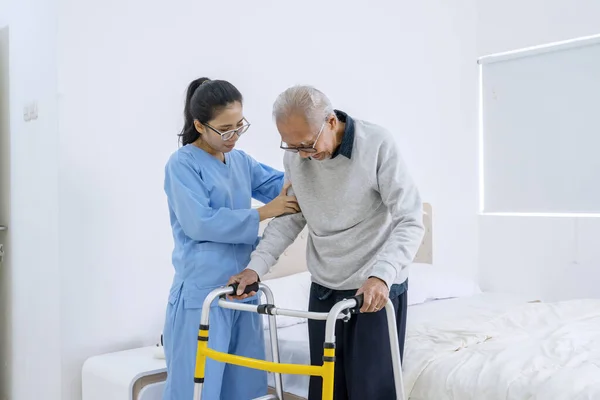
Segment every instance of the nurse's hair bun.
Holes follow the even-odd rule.
[[[188,92],[186,98],[186,100],[191,98],[196,90],[203,84],[211,81],[209,78],[205,77],[201,78],[199,78],[191,82],[188,88]]]

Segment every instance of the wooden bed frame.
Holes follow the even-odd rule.
[[[290,393],[284,392],[284,399],[282,400],[308,400]],[[275,390],[271,387],[269,387],[268,395],[269,394],[276,394]]]

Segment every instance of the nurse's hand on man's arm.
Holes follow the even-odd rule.
[[[230,285],[234,283],[238,283],[238,287],[236,295],[227,296],[229,299],[240,300],[256,295],[256,292],[252,292],[247,294],[243,294],[246,287],[252,284],[257,282],[259,279],[258,274],[253,270],[249,269],[245,269],[240,273],[231,277],[229,280],[227,285]]]
[[[291,183],[287,182],[278,196],[267,204],[259,208],[258,209],[260,221],[270,218],[277,217],[286,214],[294,214],[299,212],[300,210],[296,197],[287,195],[288,190],[291,186]]]
[[[357,292],[356,295],[363,294],[364,299],[363,304],[360,310],[361,313],[365,313],[376,312],[384,308],[387,303],[389,296],[389,289],[386,283],[381,279],[374,277],[370,277]]]

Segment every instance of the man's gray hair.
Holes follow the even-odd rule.
[[[277,98],[273,107],[273,117],[276,121],[281,120],[292,114],[297,114],[304,115],[309,123],[317,129],[334,111],[331,102],[325,94],[313,87],[304,85],[298,85],[290,88],[281,93]]]

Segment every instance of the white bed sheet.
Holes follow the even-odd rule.
[[[478,400],[567,400],[600,399],[600,300],[589,299],[550,303],[530,303],[515,305],[505,309],[479,309],[475,312],[453,318],[438,320],[425,320],[415,324],[407,332],[404,377],[406,390],[412,400],[444,399]]]
[[[407,337],[412,330],[418,330],[420,326],[446,322],[451,320],[462,319],[488,312],[502,312],[517,305],[526,303],[535,299],[528,296],[508,294],[483,293],[470,297],[433,301],[408,307],[407,328]],[[310,364],[308,336],[308,323],[304,323],[278,329],[280,361],[284,363],[305,364]],[[286,392],[305,398],[307,397],[309,377],[296,375],[283,375],[283,387]],[[270,360],[271,354],[269,336],[265,335],[267,355]],[[411,375],[411,365],[404,365],[405,375]],[[274,386],[273,376],[269,375],[269,386]],[[405,352],[410,352],[407,345]]]

